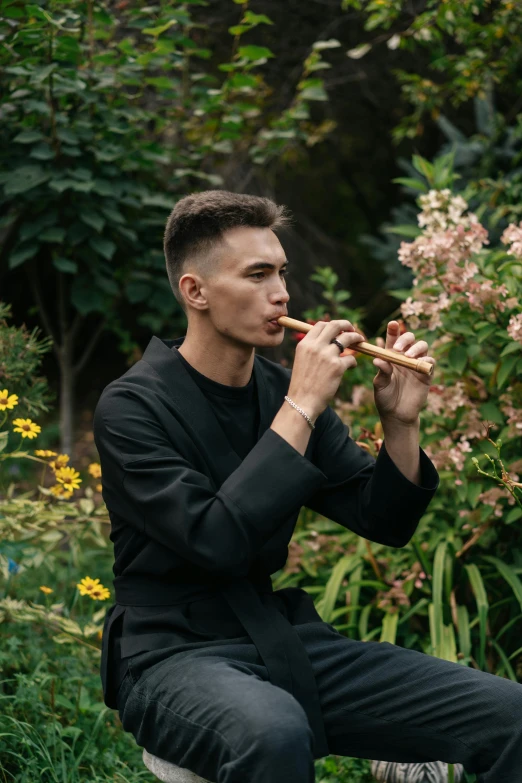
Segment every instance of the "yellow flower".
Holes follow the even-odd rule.
[[[58,455],[54,452],[49,450],[35,450],[35,455],[39,457],[49,457],[56,456]]]
[[[46,586],[40,586],[39,589],[46,594],[49,594],[53,592],[53,589],[50,588]]]
[[[100,478],[101,476],[101,467],[99,463],[91,463],[88,467],[88,471],[91,476],[95,478]]]
[[[8,391],[9,390],[5,389],[0,391],[0,411],[3,411],[7,409],[13,409],[18,403],[18,395],[14,394],[9,395]]]
[[[102,492],[102,490],[103,488],[101,483],[97,483],[95,488],[97,492]]]
[[[94,600],[107,600],[110,596],[110,591],[101,584],[99,579],[94,580],[89,577],[85,577],[77,585],[81,595],[87,595]]]
[[[69,455],[65,454],[58,454],[56,460],[52,460],[49,464],[50,468],[55,471],[66,466],[69,460]]]
[[[27,437],[31,439],[37,437],[37,434],[41,432],[41,427],[29,419],[18,418],[13,421],[14,427],[14,432],[20,432],[23,438]]]
[[[69,499],[73,494],[72,490],[67,491],[62,484],[57,484],[49,488],[49,491],[56,497],[65,499]]]
[[[82,481],[79,472],[71,467],[62,467],[55,471],[56,479],[59,483],[63,484],[65,489],[70,491],[73,490],[78,489]]]

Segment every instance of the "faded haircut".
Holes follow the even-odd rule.
[[[204,276],[209,276],[218,269],[215,251],[222,242],[223,232],[237,227],[268,228],[275,231],[288,225],[290,220],[286,207],[277,204],[269,198],[236,193],[220,190],[210,190],[189,195],[178,201],[170,214],[166,224],[164,235],[164,251],[168,277],[175,297],[186,314],[187,312],[185,301],[179,289],[179,280],[186,271],[186,262],[190,262]]]

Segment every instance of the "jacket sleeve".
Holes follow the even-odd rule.
[[[93,428],[102,470],[103,497],[109,512],[186,560],[208,571],[247,576],[255,556],[289,516],[300,508],[306,500],[327,479],[323,472],[269,427],[236,470],[232,472],[217,491],[207,476],[197,470],[171,442],[164,427],[140,392],[119,389],[104,392],[95,410]]]
[[[356,444],[349,434],[348,428],[333,409],[328,407],[325,412],[325,425],[315,445],[312,458],[314,463],[327,477],[327,482],[315,490],[305,506],[355,532],[366,539],[394,547],[401,547],[409,542],[439,485],[439,476],[432,462],[420,446],[421,485],[416,485],[403,475],[389,455],[384,441],[376,459]]]

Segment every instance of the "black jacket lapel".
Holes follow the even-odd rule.
[[[219,488],[231,473],[238,468],[242,460],[230,445],[219,423],[209,402],[185,368],[176,351],[172,350],[173,345],[177,347],[183,343],[184,337],[166,340],[153,336],[150,341],[142,357],[155,371],[168,388],[170,398],[185,426],[191,433],[193,441],[199,448],[208,467],[209,475]],[[259,439],[270,425],[276,413],[277,404],[271,394],[258,356],[254,360],[254,372],[260,407]],[[207,447],[212,444],[211,450]]]

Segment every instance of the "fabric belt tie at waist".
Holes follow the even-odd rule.
[[[297,632],[290,622],[271,603],[263,604],[260,594],[273,592],[270,577],[254,583],[246,577],[225,585],[162,585],[149,581],[127,580],[118,576],[114,581],[116,603],[107,613],[104,624],[101,667],[101,675],[106,705],[116,710],[116,696],[108,684],[108,654],[111,633],[116,630],[116,622],[123,614],[126,606],[168,606],[183,604],[192,601],[222,595],[254,644],[267,670],[270,682],[294,696],[304,709],[314,736],[314,756],[318,758],[328,755],[329,751],[316,681],[308,655]],[[133,655],[138,648],[135,643],[139,644],[139,649],[157,649],[177,643],[176,634],[165,632],[121,639],[119,654],[123,658]],[[185,640],[178,637],[180,644]]]

